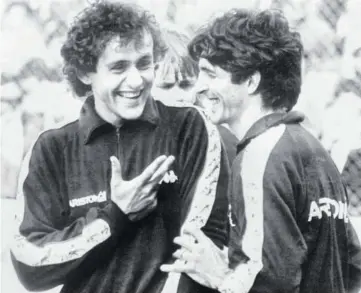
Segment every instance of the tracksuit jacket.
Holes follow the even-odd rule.
[[[46,131],[40,135],[24,165],[21,190],[25,201],[24,215],[15,244],[12,248],[12,260],[21,282],[30,290],[44,290],[63,284],[61,292],[78,293],[181,293],[212,292],[185,275],[162,273],[159,268],[163,264],[173,262],[172,253],[178,248],[172,240],[181,233],[181,228],[185,225],[201,228],[220,248],[227,242],[227,185],[229,172],[217,130],[195,107],[179,108],[166,106],[149,98],[142,116],[138,120],[126,121],[119,129],[99,118],[94,108],[94,101],[92,96],[85,101],[79,119],[60,128]],[[139,221],[132,222],[110,199],[111,164],[109,158],[115,155],[121,162],[123,179],[130,180],[139,175],[154,159],[163,154],[174,155],[176,159],[157,192],[158,206],[150,215]]]
[[[360,244],[347,215],[347,196],[338,170],[328,153],[314,137],[300,125],[304,116],[296,111],[287,113],[274,113],[261,118],[251,127],[238,145],[237,156],[232,167],[232,181],[229,218],[230,224],[229,258],[230,266],[233,270],[224,281],[220,289],[221,293],[342,293],[349,292],[358,293],[360,289],[361,271],[361,261]]]

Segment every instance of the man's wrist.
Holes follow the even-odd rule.
[[[113,202],[109,202],[104,208],[99,210],[99,218],[104,219],[110,226],[110,227],[112,234],[116,234],[121,232],[130,222],[126,214],[124,214],[122,210]]]
[[[119,200],[117,200],[114,198],[112,198],[113,203],[120,209],[123,214],[128,215],[130,212],[126,204],[123,202]]]

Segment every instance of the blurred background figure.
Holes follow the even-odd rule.
[[[352,150],[349,154],[346,161],[344,168],[342,172],[342,177],[346,185],[346,186],[350,201],[349,212],[351,216],[356,217],[360,217],[361,215],[360,209],[361,201],[361,182],[360,178],[361,170],[361,148],[357,148],[359,149]]]
[[[159,100],[168,105],[172,105],[176,102],[194,103],[194,95],[192,89],[197,79],[198,73],[198,65],[188,54],[187,46],[190,40],[190,37],[186,30],[171,23],[163,23],[163,30],[164,38],[168,46],[168,51],[165,56],[165,57],[157,66],[155,82],[155,86],[153,88],[153,94],[154,98]]]
[[[238,140],[232,132],[213,115],[210,103],[197,97],[194,90],[198,80],[199,70],[198,63],[192,59],[188,52],[187,46],[191,39],[192,28],[188,27],[188,31],[180,26],[176,26],[170,22],[163,25],[163,32],[168,46],[168,50],[163,61],[159,63],[156,72],[155,85],[153,88],[153,94],[154,98],[161,101],[165,104],[172,106],[182,104],[186,104],[199,106],[204,109],[214,124],[216,124],[227,152],[227,156],[230,164],[236,156],[236,147]]]
[[[356,188],[353,182],[360,182],[361,175],[360,169],[353,167],[353,162],[360,162],[359,151],[361,144],[361,35],[358,31],[360,24],[361,0],[315,0],[311,1],[303,0],[145,0],[110,0],[137,3],[153,11],[164,28],[170,49],[166,59],[159,65],[156,76],[156,86],[153,95],[167,104],[177,102],[195,102],[192,88],[198,74],[197,66],[187,57],[186,44],[196,30],[212,17],[231,8],[275,8],[282,9],[294,27],[300,31],[305,46],[303,87],[299,102],[295,108],[305,113],[308,118],[308,125],[330,153],[343,175],[349,189],[350,205],[350,213],[354,216],[361,215],[361,194],[350,190]],[[69,22],[77,12],[90,2],[99,0],[2,0],[1,5],[1,44],[2,48],[1,71],[1,179],[2,219],[12,219],[14,209],[18,204],[16,197],[17,180],[21,161],[31,145],[40,133],[55,124],[77,117],[82,101],[73,99],[63,78],[60,50]],[[3,269],[2,282],[3,292],[25,292],[11,273]],[[7,244],[9,237],[10,221],[2,221],[2,260],[8,261]]]
[[[344,43],[343,60],[342,64],[341,77],[336,94],[337,100],[340,104],[342,100],[346,109],[353,107],[353,111],[347,111],[345,119],[349,121],[349,125],[344,128],[343,134],[339,136],[338,144],[341,154],[340,166],[343,167],[342,174],[347,187],[350,200],[350,207],[349,211],[352,216],[361,216],[361,121],[361,37],[355,28],[361,26],[361,19],[358,11],[361,11],[361,1],[355,0],[349,0],[346,13],[341,17],[338,26],[338,31],[340,38]],[[338,107],[336,102],[334,108]]]

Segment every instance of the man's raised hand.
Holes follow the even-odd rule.
[[[157,204],[157,191],[161,180],[170,169],[171,166],[175,159],[173,156],[168,156],[162,155],[154,160],[139,176],[129,181],[127,181],[122,178],[121,167],[119,160],[113,156],[110,158],[112,171],[111,184],[111,199],[132,221],[139,220],[143,218],[156,208]]]

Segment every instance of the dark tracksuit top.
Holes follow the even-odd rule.
[[[63,284],[62,292],[81,293],[181,293],[212,292],[184,275],[162,273],[159,268],[161,264],[173,262],[172,253],[177,249],[172,240],[180,234],[182,224],[200,228],[221,248],[227,241],[227,185],[229,172],[217,130],[196,108],[186,108],[168,107],[151,99],[147,102],[143,115],[137,121],[127,121],[118,129],[102,120],[95,112],[93,97],[85,101],[78,120],[60,128],[47,131],[41,134],[33,148],[23,171],[22,190],[25,202],[24,216],[12,252],[13,264],[23,285],[30,290],[44,290]],[[139,175],[154,159],[163,154],[175,156],[175,160],[168,175],[164,179],[157,194],[158,206],[148,217],[133,223],[110,199],[111,164],[109,158],[114,155],[121,161],[123,179],[130,180]]]
[[[228,160],[230,164],[231,165],[236,156],[237,149],[237,145],[239,142],[236,136],[228,129],[225,126],[219,125],[217,127],[221,138],[225,149],[227,153]]]
[[[220,289],[221,293],[340,293],[349,292],[358,293],[361,277],[361,263],[360,244],[347,216],[347,200],[344,186],[337,168],[327,152],[316,139],[299,124],[304,116],[296,112],[284,113],[275,113],[263,117],[252,126],[238,145],[238,154],[232,166],[232,179],[231,196],[229,256],[230,266],[233,270],[224,281]]]

